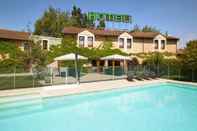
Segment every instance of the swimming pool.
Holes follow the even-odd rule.
[[[170,83],[160,83],[156,84],[146,85],[141,88],[128,88],[102,92],[68,96],[40,99],[25,101],[15,102],[14,105],[0,105],[0,131],[197,131],[197,88],[193,86]],[[25,104],[27,106],[20,106]]]

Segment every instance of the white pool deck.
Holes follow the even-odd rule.
[[[57,96],[71,95],[76,94],[92,92],[96,92],[100,91],[109,90],[119,89],[129,87],[131,88],[137,86],[148,84],[166,82],[173,82],[183,84],[191,84],[197,86],[197,83],[187,82],[183,82],[171,80],[163,79],[156,79],[140,81],[134,81],[130,82],[124,79],[121,80],[105,81],[86,83],[82,83],[78,85],[77,84],[67,85],[61,85],[42,87],[30,88],[22,89],[6,90],[0,91],[0,98],[4,97],[23,96],[28,97],[26,96],[38,95],[42,98]]]

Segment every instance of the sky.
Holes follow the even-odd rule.
[[[20,31],[26,29],[27,25],[30,25],[31,29],[34,30],[34,24],[37,19],[42,16],[43,12],[50,6],[55,7],[53,8],[58,8],[64,11],[71,11],[73,4],[81,8],[83,12],[88,12],[92,11],[101,12],[123,14],[127,14],[132,16],[133,21],[131,25],[127,26],[119,24],[108,24],[108,28],[115,27],[117,28],[128,27],[130,28],[136,24],[142,27],[145,25],[150,25],[160,29],[161,32],[168,32],[168,34],[175,36],[180,38],[180,43],[179,47],[184,47],[186,42],[193,39],[197,39],[197,5],[197,0],[0,0],[0,28],[7,29],[18,30]]]

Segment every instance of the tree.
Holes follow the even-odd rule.
[[[21,59],[24,65],[24,68],[29,71],[31,71],[33,67],[37,69],[41,68],[46,66],[47,62],[47,51],[42,50],[41,45],[38,43],[31,43],[30,45],[30,49],[26,51],[23,52],[23,54],[20,59]]]
[[[98,23],[97,29],[105,29],[106,25],[105,26],[105,21],[106,20],[103,19],[99,20],[99,25]]]
[[[93,20],[89,20],[87,16],[87,14],[83,14],[82,24],[81,27],[86,28],[94,28],[95,26],[95,24]]]
[[[183,53],[180,57],[182,63],[184,64],[185,68],[196,70],[197,70],[197,40],[192,40],[194,41],[189,41],[187,44],[187,46],[183,52]]]
[[[75,40],[70,38],[71,39],[64,39],[60,45],[53,46],[48,54],[48,58],[49,62],[52,62],[55,57],[56,57],[70,53],[79,53],[79,54],[87,57],[91,60],[99,59],[101,57],[109,55],[116,54],[127,55],[127,54],[122,52],[121,50],[117,49],[112,49],[112,42],[108,41],[106,41],[104,42],[102,47],[96,48],[78,48]],[[107,45],[104,45],[105,44]]]
[[[23,62],[21,61],[21,57],[23,53],[16,45],[16,44],[10,42],[0,41],[0,55],[2,59],[0,59],[0,72],[3,73],[13,73],[14,69],[19,68],[23,68]]]
[[[43,35],[57,37],[61,37],[62,35],[62,31],[64,27],[71,26],[87,28],[94,27],[94,23],[93,21],[88,19],[86,14],[84,12],[84,15],[79,7],[73,6],[73,8],[70,16],[68,12],[62,11],[60,9],[56,9],[52,7],[49,7],[44,13],[42,17],[38,19],[35,23],[35,29],[34,34],[37,35]]]
[[[142,32],[160,32],[157,28],[150,26],[146,25],[142,28]]]
[[[136,24],[135,26],[134,24],[134,27],[132,31],[135,32],[140,32],[141,31],[140,27]]]
[[[158,52],[155,52],[151,54],[143,61],[143,65],[149,65],[158,76],[160,72],[158,71],[160,71],[159,68],[162,67],[160,66],[164,64],[164,58],[163,54]]]
[[[81,27],[82,25],[83,19],[83,15],[80,8],[79,8],[74,5],[72,11],[71,10],[72,17],[71,15],[72,26]]]
[[[35,29],[34,34],[39,35],[43,35],[56,37],[60,37],[62,33],[63,28],[66,26],[71,26],[71,22],[69,16],[67,12],[61,11],[52,7],[48,7],[50,8],[46,10],[41,18],[38,19],[35,23]]]
[[[74,5],[72,10],[71,13],[72,14],[71,19],[72,26],[80,27],[85,28],[90,28],[95,26],[93,21],[88,19],[87,15],[86,13],[82,13],[81,9]]]

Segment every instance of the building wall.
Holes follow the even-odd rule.
[[[30,37],[31,41],[32,39],[34,43],[39,43],[43,49],[43,41],[47,41],[47,50],[50,50],[50,48],[52,45],[56,45],[61,44],[62,40],[61,38],[50,37],[35,35],[33,35]]]
[[[178,44],[176,40],[167,40],[166,50],[172,53],[177,53],[177,44]]]
[[[16,44],[16,46],[22,50],[23,52],[24,50],[24,44],[26,43],[27,44],[31,42],[27,40],[20,40],[6,39],[0,39],[0,41],[10,42],[8,43],[12,44]]]
[[[147,38],[135,38],[131,37],[132,39],[132,48],[127,49],[125,48],[119,48],[119,43],[118,41],[119,37],[105,36],[95,36],[94,35],[94,34],[87,32],[89,31],[85,31],[80,34],[84,35],[91,36],[89,35],[94,36],[93,49],[94,48],[97,48],[102,47],[103,43],[103,42],[108,41],[112,41],[112,48],[116,49],[117,48],[124,52],[129,53],[147,53],[156,51],[163,52],[167,52],[176,53],[177,47],[177,40],[166,40],[166,39],[163,35],[159,35],[154,38],[155,39]],[[77,35],[65,35],[65,38],[68,38],[72,36],[72,38],[76,38],[78,43],[79,34]],[[158,40],[159,42],[159,48],[157,49],[155,49],[155,45],[154,40]],[[165,40],[165,49],[161,49],[161,40]],[[84,47],[88,48],[92,48],[92,47],[88,47],[86,43],[84,46]],[[123,37],[125,37],[128,35],[126,34],[125,33]]]

